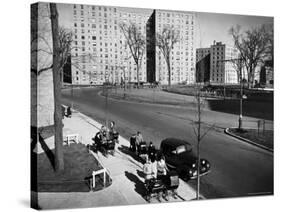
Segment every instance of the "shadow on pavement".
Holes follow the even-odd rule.
[[[136,153],[131,151],[129,148],[129,147],[122,145],[119,147],[118,146],[118,150],[123,153],[130,156],[131,157],[136,161],[139,162],[143,163],[144,162]]]
[[[137,173],[139,177],[144,179],[145,175],[143,172],[144,171],[137,170]]]
[[[127,171],[125,171],[125,176],[131,181],[135,184],[135,190],[140,196],[144,197],[146,192],[145,185],[144,187],[144,182],[142,182],[139,178],[139,177],[134,174]]]

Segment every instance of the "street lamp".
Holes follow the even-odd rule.
[[[243,86],[242,82],[243,84],[242,79],[242,62],[241,58],[238,58],[239,73],[240,77],[240,111],[238,123],[238,129],[241,130],[242,128],[242,120],[243,116],[242,118],[243,108]]]

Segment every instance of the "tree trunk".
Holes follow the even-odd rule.
[[[63,148],[62,122],[61,101],[61,82],[60,78],[59,55],[59,43],[58,20],[58,15],[57,8],[55,3],[50,3],[51,23],[52,34],[53,44],[53,81],[54,103],[54,114],[55,136],[55,170],[57,171],[61,171],[64,169]]]
[[[251,79],[251,74],[250,70],[247,71],[248,75],[248,80],[247,85],[248,89],[250,89]],[[249,67],[249,69],[250,69],[250,68]]]
[[[171,84],[171,76],[170,63],[169,57],[167,58],[167,62],[168,76],[168,85],[170,88]]]
[[[138,89],[140,84],[139,81],[139,64],[138,63],[136,64],[137,68],[137,87]]]
[[[200,143],[201,137],[200,139],[201,133],[201,103],[200,90],[197,97],[198,115],[198,124],[197,141],[197,186],[196,199],[199,200],[200,196]]]
[[[123,68],[124,80],[124,100],[126,97],[126,85],[125,72],[125,68]]]

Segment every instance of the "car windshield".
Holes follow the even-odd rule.
[[[192,146],[190,145],[180,145],[182,146],[178,146],[176,150],[177,154],[180,154],[184,152],[190,152],[192,150]]]

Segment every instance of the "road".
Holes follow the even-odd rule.
[[[237,125],[237,116],[230,114],[206,110],[203,113],[203,131],[208,130],[211,125],[215,124],[215,128],[207,134],[202,142],[201,149],[201,156],[209,160],[212,166],[211,173],[203,177],[201,181],[201,193],[207,198],[214,198],[233,197],[254,195],[273,194],[273,154],[259,148],[230,137],[223,132],[223,128],[228,127],[232,127]],[[118,130],[122,136],[128,138],[137,131],[141,131],[146,141],[153,141],[158,148],[163,138],[172,137],[186,139],[195,146],[196,142],[193,128],[192,121],[196,119],[196,112],[194,108],[147,104],[128,102],[109,99],[107,106],[107,116],[116,122]],[[73,100],[74,108],[100,122],[105,124],[106,109],[105,98],[98,94],[99,90],[96,88],[80,88],[74,90],[74,94],[72,99],[70,90],[63,90],[63,103],[69,105]],[[187,182],[195,188],[197,183],[194,181]]]

